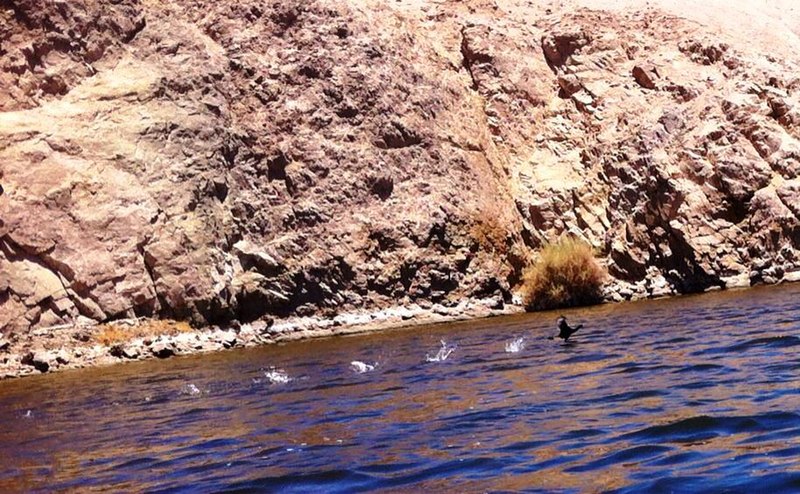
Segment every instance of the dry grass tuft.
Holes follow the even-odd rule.
[[[554,243],[547,244],[542,250],[538,261],[528,268],[523,275],[521,288],[523,300],[528,310],[540,310],[594,304],[601,300],[601,289],[606,277],[606,273],[596,260],[590,245],[573,237],[564,237]]]
[[[504,256],[508,253],[509,247],[513,243],[511,234],[507,226],[502,220],[501,215],[490,212],[482,212],[475,215],[470,230],[469,235],[478,242],[482,250],[495,253]]]
[[[112,346],[124,343],[136,338],[154,337],[162,335],[174,335],[187,332],[192,331],[191,327],[188,323],[183,321],[161,320],[148,320],[148,321],[132,326],[110,323],[102,326],[94,336],[95,340],[99,343],[106,346]]]

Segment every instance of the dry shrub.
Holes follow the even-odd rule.
[[[133,326],[122,325],[111,323],[101,326],[95,336],[95,340],[99,343],[106,346],[112,346],[128,342],[136,338],[154,337],[162,335],[175,335],[181,333],[188,332],[192,330],[191,326],[186,322],[182,321],[162,320],[149,320]]]
[[[564,237],[556,242],[545,245],[540,254],[538,261],[528,268],[523,275],[521,290],[524,303],[529,310],[540,310],[583,305],[598,303],[601,299],[601,289],[607,274],[596,260],[590,245],[573,237]]]
[[[490,252],[494,252],[502,256],[507,255],[510,243],[511,235],[507,226],[502,220],[502,215],[488,209],[475,214],[472,219],[472,225],[469,232],[470,236],[478,242],[482,250]]]

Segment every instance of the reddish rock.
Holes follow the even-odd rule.
[[[201,325],[296,315],[333,315],[341,311],[377,310],[402,303],[447,306],[478,296],[507,301],[529,256],[544,243],[566,233],[585,238],[605,259],[623,298],[725,285],[727,280],[775,279],[798,270],[796,178],[800,170],[796,86],[789,77],[797,63],[789,37],[752,38],[727,24],[707,26],[682,19],[666,1],[656,2],[663,10],[632,7],[636,14],[584,9],[572,0],[549,17],[539,3],[510,1],[499,9],[480,2],[414,3],[312,0],[297,7],[279,2],[91,0],[48,2],[13,0],[0,13],[0,182],[0,327],[4,333],[81,320],[100,321],[142,316],[187,319]],[[718,23],[736,17],[697,6]]]
[[[657,82],[660,77],[655,67],[651,65],[635,65],[632,71],[632,75],[636,81],[641,87],[652,90],[657,89]]]
[[[573,30],[559,30],[549,33],[542,37],[541,44],[542,50],[547,61],[550,65],[555,70],[568,63],[573,55],[591,42],[592,38],[588,31],[581,28]]]

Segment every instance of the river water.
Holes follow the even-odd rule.
[[[545,338],[555,332],[556,313],[542,313],[226,352],[218,354],[138,363],[0,382],[0,492],[62,491],[93,492],[358,492],[374,490],[426,492],[800,492],[800,284],[566,311],[570,322],[586,324],[567,344]]]

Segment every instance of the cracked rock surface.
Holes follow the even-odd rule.
[[[102,321],[141,316],[188,319],[202,325],[276,317],[308,317],[415,304],[453,307],[466,298],[490,298],[508,302],[528,258],[545,242],[567,232],[591,242],[610,271],[609,299],[625,299],[798,279],[800,265],[800,85],[797,48],[787,35],[738,31],[723,13],[747,9],[746,2],[722,2],[681,15],[682,2],[592,1],[550,2],[310,0],[306,2],[179,0],[58,1],[0,0],[0,301],[0,324],[3,334],[83,320]]]

